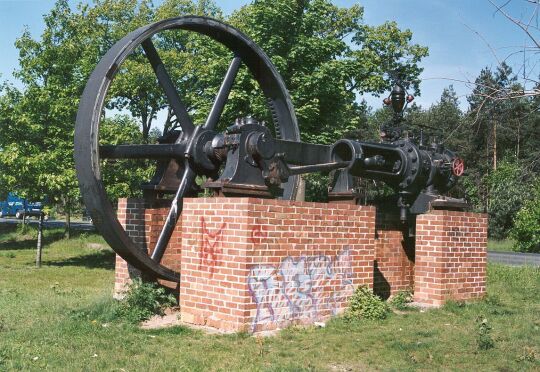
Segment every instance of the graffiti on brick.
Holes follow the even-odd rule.
[[[249,238],[252,244],[253,244],[257,245],[261,243],[263,239],[267,237],[267,233],[261,225],[256,225],[251,229],[251,233]]]
[[[205,219],[201,216],[201,232],[199,256],[199,270],[205,270],[210,273],[211,278],[212,277],[219,262],[222,252],[222,239],[223,231],[227,225],[224,221],[217,230],[212,232],[207,228]]]
[[[341,306],[353,292],[353,286],[352,253],[348,247],[334,257],[324,255],[293,257],[285,257],[278,266],[268,265],[256,265],[251,268],[248,278],[248,287],[252,298],[256,305],[256,313],[252,326],[254,332],[259,324],[278,323],[300,319],[317,320],[326,315],[335,315],[339,310]]]

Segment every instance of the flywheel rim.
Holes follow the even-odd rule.
[[[248,37],[238,30],[231,26],[211,18],[198,16],[189,16],[168,19],[144,26],[130,33],[115,44],[102,58],[90,76],[80,101],[75,130],[75,166],[83,200],[92,217],[95,226],[115,252],[130,264],[144,272],[169,281],[179,282],[180,274],[151,259],[149,255],[135,244],[121,225],[107,196],[106,191],[101,179],[99,148],[99,126],[107,92],[116,72],[128,56],[146,40],[150,40],[153,35],[166,30],[176,29],[192,31],[205,35],[224,45],[237,56],[241,57],[242,61],[248,68],[272,106],[273,115],[277,116],[276,131],[280,138],[295,141],[300,141],[298,125],[290,97],[281,77],[267,55]],[[296,196],[299,180],[299,176],[292,176],[284,186],[284,199],[292,199]]]

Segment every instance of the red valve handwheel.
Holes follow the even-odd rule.
[[[455,158],[452,163],[452,173],[456,176],[462,176],[464,172],[464,161],[460,158]]]

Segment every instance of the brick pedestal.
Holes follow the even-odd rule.
[[[481,298],[485,295],[486,287],[487,237],[487,216],[483,214],[438,210],[417,216],[416,234],[415,280],[414,295],[415,302],[429,306],[439,306],[450,300],[465,300]]]
[[[294,323],[310,323],[323,320],[344,310],[355,288],[365,284],[378,294],[385,298],[402,290],[414,289],[416,302],[424,305],[439,306],[449,299],[462,300],[482,297],[485,292],[487,219],[485,215],[464,212],[434,211],[417,217],[416,240],[408,237],[397,216],[380,209],[375,217],[375,207],[247,198],[185,198],[181,220],[177,225],[163,259],[164,264],[181,273],[181,285],[175,288],[181,309],[181,319],[185,322],[210,326],[229,331],[256,331],[279,328]],[[118,216],[126,231],[143,250],[154,246],[168,209],[153,205],[151,209],[138,199],[120,199]],[[117,257],[115,291],[120,294],[132,276],[139,274]]]
[[[246,198],[198,198],[185,201],[182,217],[183,232],[180,301],[182,321],[198,324],[204,324],[227,330],[247,330],[256,331],[281,327],[294,322],[307,323],[324,319],[343,310],[354,289],[361,285],[372,286],[373,274],[375,208],[349,205],[331,205],[314,203]]]

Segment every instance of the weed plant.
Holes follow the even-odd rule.
[[[390,303],[394,308],[401,311],[410,309],[410,306],[409,306],[412,301],[413,297],[413,295],[412,291],[408,290],[406,291],[400,291],[398,292],[391,298]]]
[[[376,320],[381,320],[386,318],[390,310],[388,304],[372,292],[371,289],[362,286],[357,288],[349,301],[349,307],[344,315],[347,320],[363,319]]]
[[[488,321],[485,317],[481,316],[476,319],[477,325],[477,344],[479,350],[487,350],[492,348],[496,345],[491,335],[492,328]]]
[[[176,301],[173,295],[166,292],[165,288],[159,286],[155,283],[145,282],[137,278],[129,285],[124,297],[118,308],[118,313],[119,317],[131,323],[138,323],[148,319],[154,315],[163,315],[165,308],[175,305]]]

